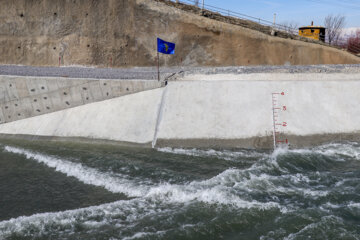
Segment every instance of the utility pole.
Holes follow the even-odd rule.
[[[202,10],[204,10],[204,0],[202,0]]]
[[[274,19],[273,26],[275,29],[276,21],[276,13],[274,13]]]
[[[158,77],[158,81],[160,81],[160,65],[159,52],[157,52],[157,65]]]
[[[272,27],[271,31],[271,35],[274,36],[276,35],[275,24],[276,26],[276,13],[274,13],[273,27]]]

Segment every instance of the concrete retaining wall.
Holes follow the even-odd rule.
[[[38,77],[27,77],[5,76],[0,76],[0,123],[10,122],[31,117],[49,113],[90,103],[100,101],[117,97],[142,91],[161,87],[161,83],[153,80],[106,80],[88,79],[66,78]]]
[[[360,74],[346,76],[342,74],[329,75],[313,74],[274,74],[262,75],[255,74],[251,76],[245,75],[240,77],[230,76],[205,76],[208,80],[195,80],[174,82],[170,84],[165,100],[164,110],[157,141],[158,146],[189,146],[216,147],[220,146],[235,147],[251,147],[268,148],[273,146],[273,130],[272,93],[285,93],[277,98],[279,108],[286,106],[286,111],[280,111],[278,115],[279,123],[286,122],[286,127],[278,126],[278,131],[294,145],[301,146],[335,140],[353,140],[355,136],[347,136],[343,134],[360,134],[360,107],[360,96],[357,91],[360,87]],[[311,141],[304,136],[315,136]],[[232,78],[234,80],[218,80]]]
[[[277,115],[280,123],[286,122],[286,127],[279,126],[278,131],[288,138],[292,146],[306,146],[340,140],[360,140],[360,96],[357,91],[360,87],[360,74],[277,74],[209,75],[190,76],[180,81],[170,81],[167,87],[138,93],[44,115],[0,125],[0,133],[56,137],[79,137],[127,142],[150,145],[153,140],[157,146],[193,147],[242,147],[271,148],[273,144],[272,93],[285,93],[278,98],[279,107],[286,106],[286,111],[282,111]]]
[[[0,125],[0,131],[2,134],[19,135],[55,137],[71,137],[110,140],[141,144],[149,143],[153,140],[159,104],[161,99],[162,88],[121,97],[89,104],[47,114]]]

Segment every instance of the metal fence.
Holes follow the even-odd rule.
[[[220,14],[224,16],[234,17],[239,19],[251,21],[265,26],[269,26],[274,28],[274,29],[283,31],[298,35],[298,29],[294,28],[281,24],[277,24],[268,20],[256,17],[226,9],[214,6],[207,4],[197,3],[200,1],[192,0],[173,0],[171,1],[198,6],[199,8],[211,11]]]
[[[298,29],[288,26],[281,24],[276,24],[275,20],[272,22],[268,20],[263,19],[234,11],[206,4],[201,0],[170,0],[172,1],[190,5],[194,5],[202,9],[217,13],[223,16],[234,17],[243,20],[251,21],[262,25],[271,27],[278,31],[283,31],[295,35],[299,35]],[[343,38],[333,43],[329,44],[337,47],[345,49],[353,53],[360,53],[360,46],[356,45],[348,45],[348,39]]]

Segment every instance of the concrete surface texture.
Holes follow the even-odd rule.
[[[41,77],[56,77],[79,78],[102,79],[120,79],[124,80],[129,79],[140,80],[138,79],[147,80],[158,80],[158,72],[156,67],[147,67],[125,68],[105,68],[85,67],[81,66],[59,67],[40,67],[32,66],[10,65],[0,65],[0,75],[28,76]],[[173,67],[171,68],[160,68],[160,75],[161,79],[165,79],[167,77],[184,69],[184,68]]]
[[[0,125],[0,133],[7,134],[56,137],[79,137],[137,143],[142,144],[149,143],[153,140],[159,104],[161,98],[162,88],[148,91],[146,91],[134,94],[76,107],[39,116]]]
[[[285,93],[278,95],[277,104],[282,110],[285,105],[287,110],[278,112],[279,125],[277,131],[283,136],[289,139],[291,146],[306,146],[340,140],[360,140],[360,107],[360,97],[358,93],[360,86],[360,73],[341,73],[333,74],[319,73],[307,74],[271,73],[259,74],[231,74],[197,75],[195,80],[188,76],[185,80],[170,81],[166,87],[90,104],[0,125],[0,133],[57,137],[79,137],[121,141],[151,146],[151,142],[157,142],[156,146],[195,147],[242,147],[271,148],[273,144],[273,137],[272,93]]]
[[[240,66],[218,67],[202,67],[186,68],[182,69],[175,74],[168,77],[168,79],[174,80],[178,79],[183,80],[188,76],[199,75],[230,74],[234,75],[245,74],[250,74],[257,73],[261,74],[274,73],[285,73],[296,74],[300,73],[304,74],[313,73],[322,73],[328,76],[335,73],[347,73],[349,74],[360,73],[360,64],[354,64],[350,65],[310,65],[288,66],[271,66],[267,65],[257,66]]]
[[[40,0],[34,1],[22,0],[6,1],[2,0],[0,4],[0,64],[16,64],[42,66],[77,65],[108,67],[156,66],[156,38],[159,37],[176,43],[176,54],[169,56],[161,55],[161,66],[227,66],[250,65],[287,65],[360,63],[360,58],[337,49],[303,41],[276,37],[254,30],[224,22],[215,20],[173,7],[161,2],[151,0],[91,1],[82,0],[74,1]]]
[[[0,123],[10,122],[31,117],[49,113],[90,103],[104,100],[138,92],[161,87],[162,83],[156,80],[117,80],[64,78],[42,77],[6,76],[0,74]]]
[[[106,68],[84,67],[77,66],[65,67],[40,67],[30,66],[8,65],[0,65],[0,75],[26,76],[41,77],[56,77],[79,78],[104,79],[132,79],[136,80],[140,79],[145,80],[157,80],[157,67],[151,67],[119,68]],[[240,66],[218,67],[160,67],[160,73],[161,79],[171,79],[184,78],[184,76],[198,74],[239,74],[262,73],[325,73],[329,74],[338,73],[360,73],[360,64],[344,65],[346,64],[341,64],[337,65],[310,65],[288,66],[272,66],[268,65],[252,66]]]
[[[348,80],[341,74],[330,79],[314,74],[303,74],[293,77],[289,74],[271,74],[267,76],[252,74],[249,79],[245,74],[242,78],[229,80],[223,75],[219,75],[217,80],[214,75],[212,80],[201,79],[171,82],[166,97],[162,122],[159,127],[158,142],[159,146],[177,146],[181,147],[194,145],[198,146],[215,147],[225,146],[260,147],[268,148],[272,146],[273,127],[272,102],[272,93],[279,93],[284,92],[284,96],[280,95],[277,104],[281,109],[286,105],[286,111],[279,111],[278,120],[281,125],[286,121],[286,127],[279,126],[277,131],[288,138],[290,142],[301,146],[314,141],[302,140],[302,136],[329,135],[329,138],[318,139],[317,143],[324,141],[334,140],[332,134],[360,134],[360,128],[358,124],[360,120],[360,97],[357,92],[360,86],[360,74],[353,76]],[[345,135],[338,139],[346,140]]]

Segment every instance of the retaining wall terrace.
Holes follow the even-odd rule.
[[[138,92],[161,87],[162,83],[155,80],[111,80],[87,79],[52,77],[35,77],[13,76],[0,76],[0,123],[5,123],[36,116],[87,104]]]

